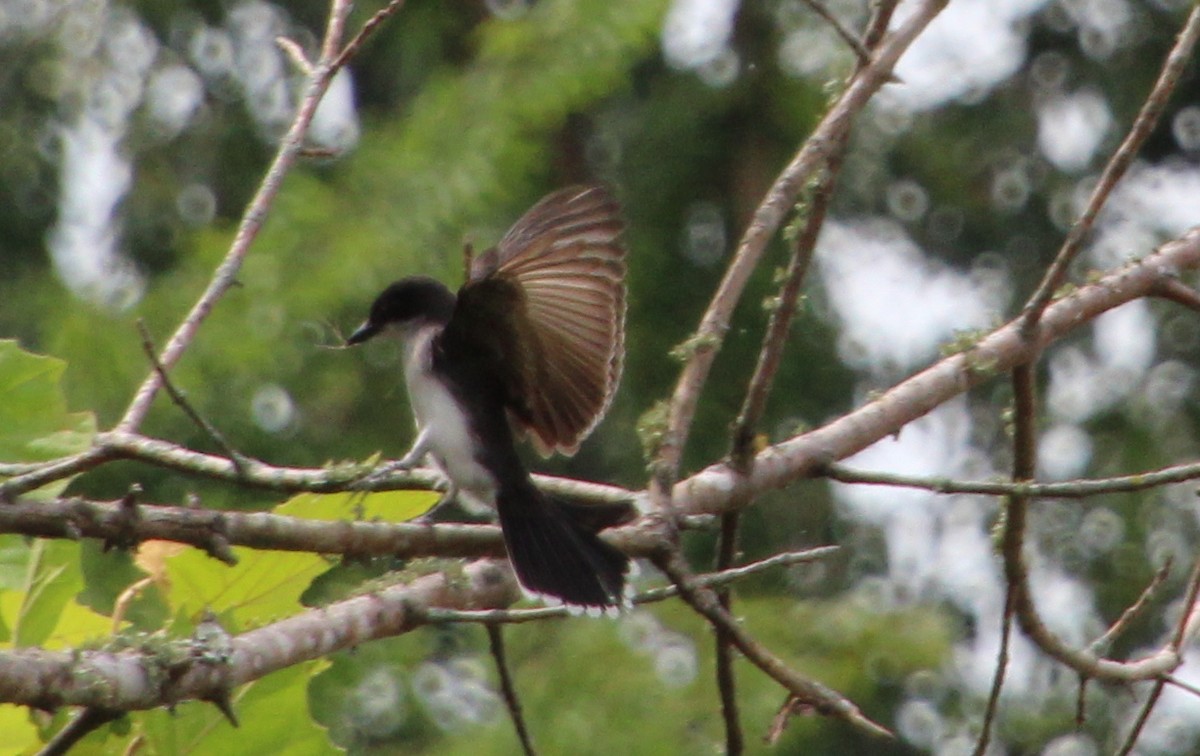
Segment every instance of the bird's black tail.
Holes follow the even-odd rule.
[[[503,486],[497,495],[497,511],[510,561],[522,586],[529,591],[573,606],[604,611],[622,605],[630,558],[598,538],[597,530],[617,523],[633,511],[628,505],[570,505],[550,499],[531,485]]]

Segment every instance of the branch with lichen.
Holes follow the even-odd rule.
[[[1134,263],[1080,287],[1048,306],[1032,339],[1025,339],[1019,317],[982,336],[971,349],[942,359],[872,399],[864,405],[820,427],[769,446],[756,454],[751,472],[742,477],[725,462],[716,463],[675,484],[672,497],[679,511],[691,514],[718,514],[724,512],[732,490],[738,485],[760,494],[821,473],[828,465],[848,457],[885,438],[900,432],[903,427],[953,398],[991,379],[992,373],[982,374],[970,367],[982,361],[995,366],[996,373],[1033,361],[1047,346],[1121,304],[1154,295],[1163,280],[1200,268],[1200,227],[1196,227]]]
[[[650,487],[652,499],[658,506],[670,506],[671,484],[675,480],[700,395],[737,303],[766,248],[811,177],[826,166],[830,146],[848,133],[855,117],[890,78],[896,62],[946,4],[947,0],[925,0],[906,17],[905,22],[884,40],[868,64],[860,70],[827,112],[792,160],[779,175],[756,210],[694,336],[690,339],[684,366],[670,400],[666,427],[657,450],[654,479]]]
[[[981,337],[969,351],[946,357],[854,410],[825,425],[764,448],[756,454],[752,471],[741,477],[725,462],[714,464],[675,484],[673,498],[680,513],[689,516],[721,514],[730,508],[731,492],[740,485],[755,496],[799,480],[824,474],[828,466],[902,430],[905,425],[988,379],[970,369],[972,355],[993,362],[998,370],[1009,370],[1032,359],[1036,353],[1107,311],[1140,298],[1154,295],[1163,280],[1200,268],[1200,226],[1132,264],[1079,288],[1051,304],[1041,320],[1035,343],[1023,339],[1016,319]],[[98,435],[90,451],[40,464],[19,466],[19,475],[0,485],[0,495],[12,499],[22,492],[90,469],[113,459],[133,460],[185,473],[275,492],[383,490],[436,487],[440,479],[432,470],[414,470],[367,481],[370,467],[359,465],[312,468],[279,467],[248,459],[240,476],[231,460],[137,434],[112,432]],[[1143,474],[1093,481],[1072,481],[1050,484],[1020,483],[971,483],[861,474],[862,482],[918,486],[938,490],[1002,495],[1024,487],[1033,496],[1079,496],[1144,488],[1193,479],[1199,471],[1196,465],[1183,465]],[[537,475],[538,484],[558,495],[598,501],[640,500],[647,493],[606,485]],[[856,475],[835,467],[836,474],[852,480]],[[620,530],[640,528],[646,517]]]
[[[509,623],[564,617],[569,613],[563,606],[537,609],[504,609],[522,597],[519,587],[503,561],[484,559],[471,562],[459,570],[438,572],[367,592],[236,635],[222,635],[219,649],[203,638],[168,639],[158,635],[115,636],[99,647],[65,652],[30,649],[0,651],[0,701],[51,710],[64,706],[84,706],[109,711],[148,709],[189,700],[221,701],[233,688],[276,671],[370,641],[400,635],[430,624],[445,622]],[[700,576],[696,583],[710,586],[745,577],[767,569],[817,560],[835,551],[832,546],[779,556],[723,573]],[[657,602],[676,595],[672,587],[649,590],[633,599],[637,603]]]

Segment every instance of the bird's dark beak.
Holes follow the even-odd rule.
[[[346,340],[346,346],[352,346],[362,343],[370,339],[379,333],[380,327],[376,324],[368,320],[358,327]]]

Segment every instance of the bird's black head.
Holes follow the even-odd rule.
[[[429,277],[409,277],[391,284],[376,298],[371,307],[368,319],[347,338],[347,345],[355,345],[366,341],[382,332],[389,326],[403,326],[422,322],[444,324],[449,321],[455,305],[455,295],[441,283]]]

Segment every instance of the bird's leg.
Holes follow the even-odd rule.
[[[412,469],[420,464],[430,450],[430,431],[426,428],[421,428],[413,443],[413,448],[408,450],[408,453],[397,460],[383,464],[372,470],[370,475],[367,475],[367,480],[378,480],[394,473]]]
[[[418,465],[428,452],[429,448],[430,431],[427,427],[420,429],[409,451],[399,460],[388,466],[394,469],[410,469]]]
[[[425,428],[421,428],[410,449],[401,459],[379,465],[366,476],[365,480],[371,482],[380,480],[395,472],[406,471],[418,466],[429,451],[429,431]]]

